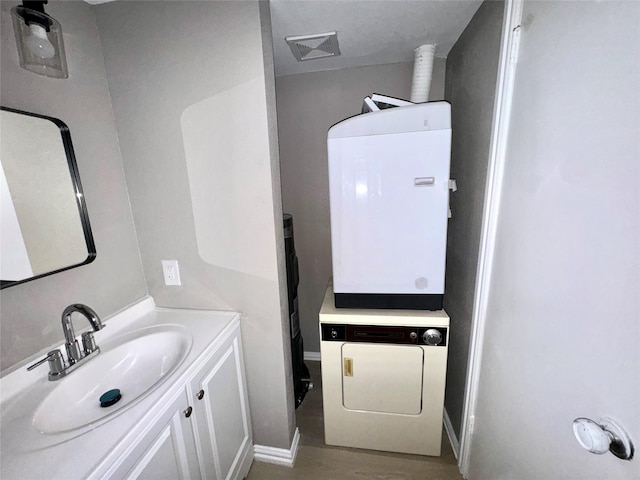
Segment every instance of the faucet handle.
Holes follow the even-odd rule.
[[[30,371],[34,369],[42,364],[46,361],[50,362],[49,363],[50,369],[49,375],[57,375],[64,370],[65,366],[61,351],[58,349],[49,352],[44,358],[33,364],[28,367],[27,370]]]
[[[48,357],[49,365],[49,373],[48,375],[50,379],[60,376],[65,371],[66,365],[62,354],[60,350],[56,349],[50,353]]]
[[[92,332],[86,332],[81,334],[83,348],[85,355],[89,355],[98,349]]]
[[[48,361],[50,357],[54,354],[55,351],[50,351],[46,356],[35,363],[27,367],[27,371],[30,371],[41,365],[47,361]]]

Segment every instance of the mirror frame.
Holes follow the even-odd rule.
[[[75,191],[74,195],[84,235],[88,253],[87,258],[82,262],[64,267],[20,280],[12,281],[0,279],[0,289],[2,289],[51,275],[84,265],[88,264],[94,261],[97,255],[95,244],[90,225],[88,213],[76,161],[69,128],[64,122],[56,118],[6,107],[0,105],[0,110],[39,118],[53,122],[59,128],[63,145],[66,155],[72,184]]]

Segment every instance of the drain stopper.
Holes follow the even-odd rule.
[[[101,407],[108,407],[113,405],[119,401],[122,397],[120,389],[113,389],[108,391],[101,395],[100,399],[99,399]]]

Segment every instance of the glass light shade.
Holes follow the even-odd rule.
[[[68,78],[68,73],[61,26],[58,21],[46,14],[18,5],[11,10],[20,66],[25,69],[37,74],[55,78]]]

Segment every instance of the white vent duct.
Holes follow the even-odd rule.
[[[418,47],[415,51],[415,55],[411,95],[410,100],[414,103],[420,103],[428,101],[429,94],[432,77],[433,66],[436,46],[435,44],[428,44]]]

